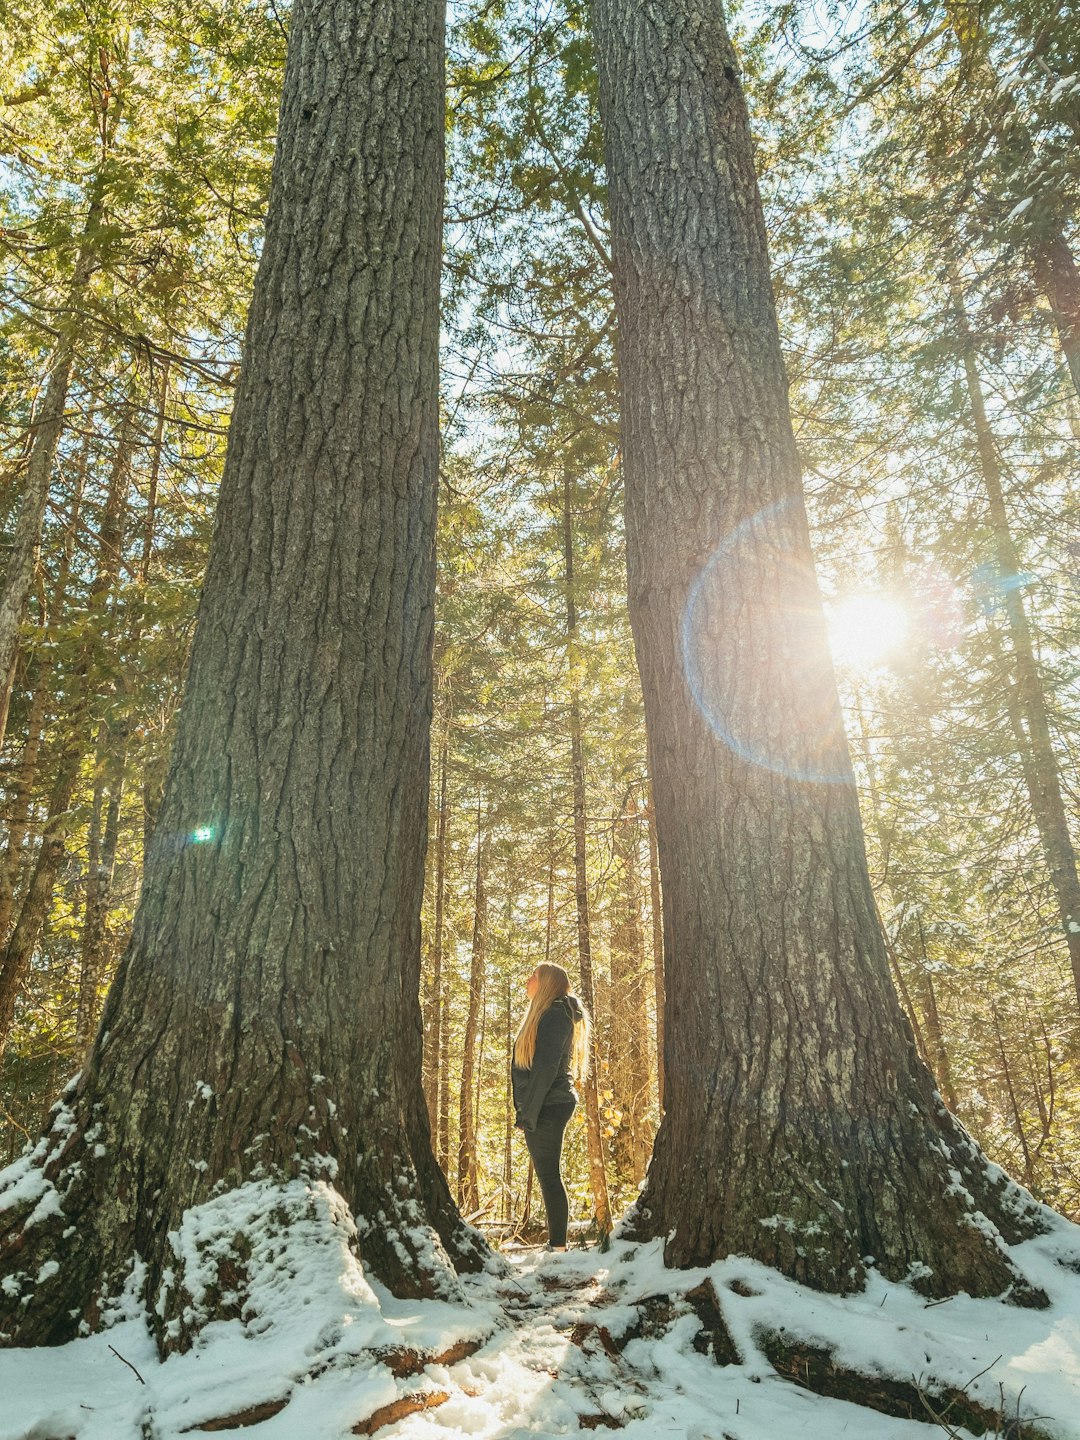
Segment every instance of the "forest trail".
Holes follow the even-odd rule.
[[[1015,1440],[1080,1440],[1080,1238],[1072,1225],[1060,1221],[1051,1233],[1016,1249],[1017,1262],[1052,1298],[1047,1310],[1028,1310],[962,1296],[936,1303],[872,1273],[865,1291],[845,1298],[812,1291],[737,1256],[696,1271],[665,1268],[660,1245],[613,1241],[608,1251],[508,1251],[485,1273],[464,1277],[460,1296],[451,1300],[397,1300],[367,1278],[333,1229],[314,1227],[259,1274],[251,1317],[207,1325],[193,1349],[160,1362],[145,1318],[133,1303],[113,1327],[60,1348],[0,1352],[0,1440],[174,1440],[211,1433],[241,1440],[345,1440],[352,1435],[377,1435],[383,1440],[521,1440],[611,1431],[636,1440],[927,1440],[937,1435],[1008,1434]],[[856,1385],[863,1404],[838,1397]],[[923,1402],[940,1414],[951,1405],[939,1429]],[[981,1415],[983,1424],[969,1429],[961,1419]]]
[[[731,1260],[701,1272],[671,1272],[662,1267],[658,1245],[629,1246],[616,1241],[609,1253],[580,1249],[561,1256],[526,1250],[504,1253],[509,1273],[494,1284],[507,1325],[477,1352],[432,1377],[446,1397],[439,1405],[377,1432],[386,1437],[481,1435],[495,1440],[616,1430],[636,1440],[668,1436],[683,1440],[775,1440],[779,1436],[821,1440],[847,1435],[863,1440],[914,1440],[943,1432],[962,1437],[981,1432],[980,1420],[1013,1436],[1077,1440],[1080,1426],[1080,1300],[1070,1314],[1045,1317],[963,1297],[948,1303],[955,1317],[942,1324],[941,1309],[904,1287],[877,1280],[864,1295],[844,1299],[813,1293],[747,1261]],[[855,1372],[866,1401],[893,1414],[814,1391],[820,1384],[842,1391]],[[799,1376],[768,1337],[779,1334],[801,1344]],[[1023,1373],[1047,1403],[1038,1413],[1019,1394],[1026,1382],[1010,1383],[1009,1372]],[[811,1372],[815,1348],[829,1357],[831,1377]],[[492,1279],[467,1280],[468,1289],[491,1296]],[[1037,1267],[1041,1277],[1062,1271],[1053,1259]],[[1040,1385],[1042,1363],[1054,1373],[1049,1391]],[[1029,1343],[1033,1323],[1046,1333],[1042,1342]],[[977,1425],[974,1432],[960,1424],[961,1415]],[[1047,1259],[1055,1246],[1040,1241]],[[1006,1430],[1020,1416],[1028,1423]]]

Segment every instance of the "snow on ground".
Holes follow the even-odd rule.
[[[424,1394],[433,1405],[378,1428],[382,1440],[515,1440],[617,1429],[630,1440],[930,1440],[944,1430],[819,1395],[775,1373],[759,1342],[770,1331],[833,1350],[837,1366],[916,1382],[929,1394],[945,1386],[960,1388],[989,1408],[1029,1418],[1055,1440],[1080,1440],[1080,1273],[1080,1230],[1064,1222],[1012,1252],[1024,1273],[1052,1297],[1051,1308],[1035,1312],[962,1296],[938,1304],[873,1275],[864,1293],[843,1299],[810,1291],[747,1259],[730,1258],[704,1270],[674,1273],[664,1268],[659,1246],[614,1241],[607,1253],[511,1251],[489,1273],[464,1279],[461,1301],[397,1301],[366,1275],[353,1254],[351,1220],[331,1187],[293,1182],[292,1223],[285,1231],[258,1233],[270,1198],[247,1186],[235,1204],[244,1208],[257,1266],[247,1318],[208,1325],[194,1349],[159,1363],[146,1320],[131,1310],[108,1330],[56,1349],[0,1351],[0,1440],[172,1440],[267,1401],[281,1407],[259,1424],[216,1428],[214,1433],[251,1440],[342,1440],[367,1418],[402,1397]],[[693,1346],[701,1324],[689,1306],[677,1304],[661,1333],[630,1338],[649,1298],[684,1293],[708,1278],[741,1362],[721,1366]],[[404,1352],[437,1356],[464,1339],[479,1347],[464,1358],[395,1375]],[[177,1237],[191,1267],[199,1263],[189,1237]],[[219,1228],[203,1215],[203,1231]]]

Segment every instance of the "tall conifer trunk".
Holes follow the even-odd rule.
[[[0,952],[0,1056],[4,1051],[15,1015],[15,1005],[47,921],[54,889],[67,853],[67,832],[86,754],[89,749],[87,730],[93,702],[100,690],[96,661],[106,639],[106,615],[119,573],[123,521],[129,483],[132,437],[130,412],[126,409],[117,433],[117,443],[98,527],[94,576],[88,591],[87,620],[82,641],[62,682],[68,712],[65,718],[68,733],[60,747],[57,768],[49,798],[48,817],[15,925]],[[91,822],[89,862],[92,868],[100,862],[101,836],[97,815]],[[80,990],[77,1043],[84,1046],[88,1037],[82,1023],[85,970]],[[65,580],[60,595],[66,590],[67,558],[61,564]],[[91,912],[92,890],[88,886],[87,920]]]
[[[464,1212],[471,1215],[479,1206],[479,1195],[476,1138],[477,1097],[474,1092],[478,1068],[477,1053],[484,989],[488,923],[488,913],[485,870],[486,862],[486,843],[481,806],[477,804],[477,850],[475,875],[474,916],[468,997],[463,1043],[461,1081],[459,1095],[458,1160],[458,1202]]]
[[[34,689],[27,720],[27,736],[20,759],[12,805],[7,818],[6,848],[0,867],[0,946],[8,941],[17,884],[22,869],[27,838],[31,830],[31,807],[46,734],[46,716],[55,664],[55,645],[46,644],[34,655]],[[75,487],[65,528],[58,570],[42,623],[45,638],[50,638],[65,615],[76,536],[78,531],[90,448],[89,432],[83,445],[75,476]],[[4,1047],[7,1032],[0,1022],[0,1054]]]
[[[650,919],[652,942],[655,1016],[655,1042],[658,1108],[662,1115],[665,1104],[665,1027],[664,1022],[665,990],[665,963],[663,947],[663,926],[660,876],[655,827],[655,812],[650,779],[648,792],[647,829],[649,848],[650,901]]]
[[[1037,185],[1018,216],[1012,216],[1013,242],[1026,261],[1032,280],[1047,300],[1063,356],[1076,392],[1080,395],[1080,269],[1068,239],[1068,202],[1056,186]],[[989,49],[987,33],[973,7],[953,0],[944,0],[945,15],[960,52],[960,78],[964,82],[978,81],[998,150],[1018,166],[1033,167],[1037,151],[1036,140],[1010,86],[999,84]]]
[[[76,1033],[76,1049],[83,1052],[93,1036],[99,1009],[99,996],[106,960],[106,928],[119,833],[119,812],[124,779],[126,739],[123,744],[106,717],[99,721],[92,813],[89,835]],[[112,600],[120,570],[134,443],[134,423],[130,399],[125,405],[119,431],[116,454],[98,534],[99,569],[89,597],[98,644],[111,653],[120,648],[112,621],[115,610]]]
[[[899,1008],[873,903],[854,787],[813,567],[773,301],[748,116],[719,0],[657,0],[647,6],[592,0],[610,201],[622,400],[630,611],[644,692],[663,890],[667,987],[666,1110],[645,1188],[630,1220],[630,1234],[665,1237],[668,1263],[693,1266],[732,1252],[748,1254],[816,1286],[845,1292],[861,1286],[868,1254],[889,1278],[909,1277],[927,1292],[1012,1293],[1035,1302],[1003,1245],[1038,1226],[1035,1203],[1010,1182],[994,1179],[981,1154],[939,1101]]]
[[[81,1052],[93,1038],[99,1017],[99,995],[109,963],[115,951],[108,928],[119,839],[121,810],[127,779],[128,749],[133,725],[128,668],[137,665],[142,637],[145,597],[153,561],[157,506],[169,386],[170,368],[167,361],[162,370],[156,418],[151,446],[145,510],[141,530],[141,550],[135,574],[134,594],[128,601],[122,639],[122,658],[116,677],[118,713],[112,720],[100,722],[98,773],[95,780],[94,819],[100,825],[100,809],[104,807],[104,826],[96,856],[92,843],[89,847],[87,889],[80,974],[80,990],[76,1029],[76,1046]]]
[[[448,742],[444,736],[439,748],[438,789],[438,806],[435,831],[434,882],[434,921],[430,952],[430,986],[426,1005],[423,1083],[431,1131],[434,1136],[438,1123],[439,1087],[441,1070],[443,991],[443,957],[445,922],[445,888],[448,770]]]
[[[958,276],[953,266],[951,297],[958,327],[970,415],[987,503],[996,564],[1002,584],[1002,603],[1009,634],[1012,673],[1005,678],[1010,691],[1007,705],[1019,713],[1014,724],[1025,782],[1058,907],[1059,917],[1069,956],[1078,1011],[1080,1007],[1080,882],[1045,695],[1019,579],[1023,569],[1010,525],[1000,460],[985,404],[974,339],[967,318]]]
[[[627,787],[621,811],[614,820],[613,848],[619,887],[615,902],[610,942],[611,1006],[608,1082],[614,1092],[613,1105],[622,1116],[609,1149],[623,1179],[636,1187],[646,1174],[653,1140],[648,1114],[649,1090],[647,1055],[648,1030],[645,1003],[645,962],[642,924],[636,805],[632,786]]]
[[[35,410],[21,502],[0,593],[0,745],[5,736],[19,644],[19,631],[31,589],[44,521],[53,469],[63,430],[68,396],[83,328],[87,294],[98,259],[98,246],[106,216],[109,168],[124,108],[125,77],[121,64],[114,71],[112,61],[124,59],[103,46],[97,50],[97,74],[89,73],[87,93],[99,146],[98,164],[89,188],[86,218],[79,241],[68,290],[55,322],[55,341],[49,360],[40,401]]]
[[[8,1172],[8,1181],[49,1196],[55,1212],[30,1227],[25,1200],[0,1210],[0,1332],[23,1343],[65,1340],[123,1283],[136,1253],[162,1348],[188,1341],[184,1279],[168,1238],[188,1208],[256,1176],[330,1178],[357,1215],[363,1263],[397,1293],[427,1293],[454,1282],[421,1229],[431,1224],[458,1265],[481,1263],[479,1238],[463,1227],[432,1155],[421,1083],[420,914],[426,829],[437,462],[437,345],[443,138],[443,15],[438,0],[304,0],[293,11],[267,222],[184,705],[135,925],[87,1065],[38,1150],[32,1174]]]
[[[577,946],[582,998],[592,1017],[596,1017],[596,998],[593,977],[592,948],[586,856],[586,811],[585,778],[580,701],[579,658],[570,472],[566,470],[563,479],[563,535],[566,605],[566,648],[570,694],[569,721],[571,748],[571,778],[573,817]],[[588,1071],[583,1084],[590,1182],[597,1225],[603,1235],[611,1230],[611,1214],[604,1163],[600,1118],[596,1057],[596,1036],[593,1029]]]

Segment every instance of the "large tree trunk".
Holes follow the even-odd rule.
[[[134,928],[87,1065],[38,1150],[33,1172],[55,1213],[26,1226],[28,1200],[0,1212],[0,1330],[23,1343],[66,1339],[122,1286],[135,1254],[162,1349],[186,1343],[208,1312],[194,1304],[169,1238],[189,1208],[255,1177],[327,1177],[356,1213],[364,1264],[396,1293],[427,1293],[454,1282],[423,1227],[431,1224],[457,1264],[481,1264],[481,1241],[462,1225],[432,1153],[421,1085],[420,917],[426,825],[437,462],[437,341],[443,134],[443,12],[435,0],[314,0],[293,10],[271,193],[209,563],[179,728]],[[25,1307],[15,1297],[37,1277]]]
[[[1034,1300],[981,1211],[1012,1241],[1037,1226],[1035,1202],[988,1170],[983,1157],[938,1099],[897,1003],[871,892],[856,798],[812,560],[774,307],[748,118],[719,0],[660,0],[647,7],[593,0],[609,188],[622,395],[630,610],[644,692],[663,888],[667,982],[666,1114],[629,1233],[665,1237],[668,1263],[693,1266],[729,1253],[749,1254],[811,1284],[844,1292],[861,1286],[868,1254],[889,1278],[911,1278],[928,1292],[1014,1293]]]

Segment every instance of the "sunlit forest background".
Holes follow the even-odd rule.
[[[797,432],[877,896],[900,998],[944,1098],[994,1158],[1049,1203],[1080,1219],[1080,910],[1072,840],[1078,833],[1080,566],[1080,273],[1076,268],[1080,87],[1075,16],[1046,0],[755,4],[730,6],[750,101]],[[508,1059],[532,966],[553,959],[592,991],[607,1184],[616,1214],[641,1183],[661,1109],[663,948],[641,701],[625,601],[613,311],[593,59],[579,0],[459,0],[451,7],[443,367],[444,434],[424,979],[425,1083],[437,1152],[467,1214],[511,1231],[538,1209],[508,1098]],[[7,553],[42,413],[61,406],[43,537],[13,682],[0,770],[5,837],[0,879],[0,1164],[18,1153],[82,1058],[129,930],[162,786],[208,546],[269,177],[288,15],[271,0],[0,0],[0,382],[0,544]],[[580,1110],[567,1165],[577,1215],[593,1211]]]

